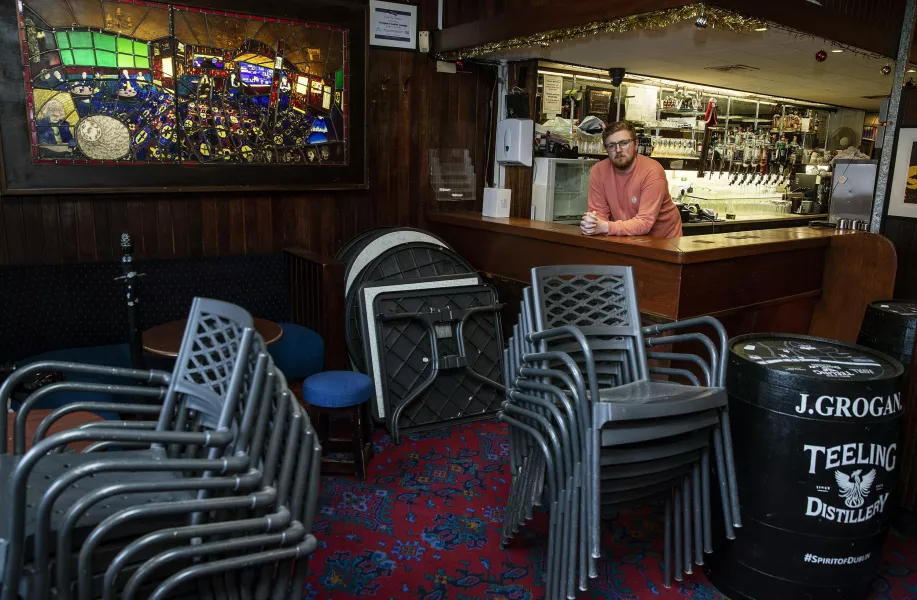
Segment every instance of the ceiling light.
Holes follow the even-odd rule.
[[[832,53],[839,53],[843,52],[843,49],[835,48],[836,49],[832,49]]]
[[[913,73],[917,72],[917,70],[913,69],[909,69],[905,72],[909,73]]]

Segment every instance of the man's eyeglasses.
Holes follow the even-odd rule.
[[[605,148],[609,152],[616,149],[618,152],[622,152],[628,148],[630,144],[634,142],[633,138],[617,142],[612,142],[605,144]]]

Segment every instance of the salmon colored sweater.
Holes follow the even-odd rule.
[[[648,235],[652,237],[669,238],[682,236],[681,216],[670,195],[664,169],[657,161],[642,155],[636,155],[633,169],[627,175],[616,172],[610,159],[602,160],[591,169],[587,208],[609,223],[608,235],[623,236],[633,236]]]

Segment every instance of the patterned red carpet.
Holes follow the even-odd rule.
[[[305,600],[365,598],[387,599],[524,600],[543,598],[542,564],[547,518],[541,514],[505,551],[499,546],[500,530],[509,483],[505,426],[491,420],[408,437],[396,448],[385,434],[377,433],[376,451],[365,483],[350,477],[325,477],[315,531],[321,546],[311,558]],[[600,563],[600,575],[579,598],[647,599],[723,599],[699,571],[669,589],[663,588],[661,568],[663,531],[660,511],[649,510],[622,514],[605,536],[606,555]],[[873,587],[872,600],[900,600],[917,598],[917,541],[893,533],[886,544],[884,561]]]

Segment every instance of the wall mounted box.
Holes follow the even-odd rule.
[[[534,122],[529,119],[506,119],[498,122],[497,126],[496,149],[496,159],[498,163],[502,164],[532,166],[534,134]]]

